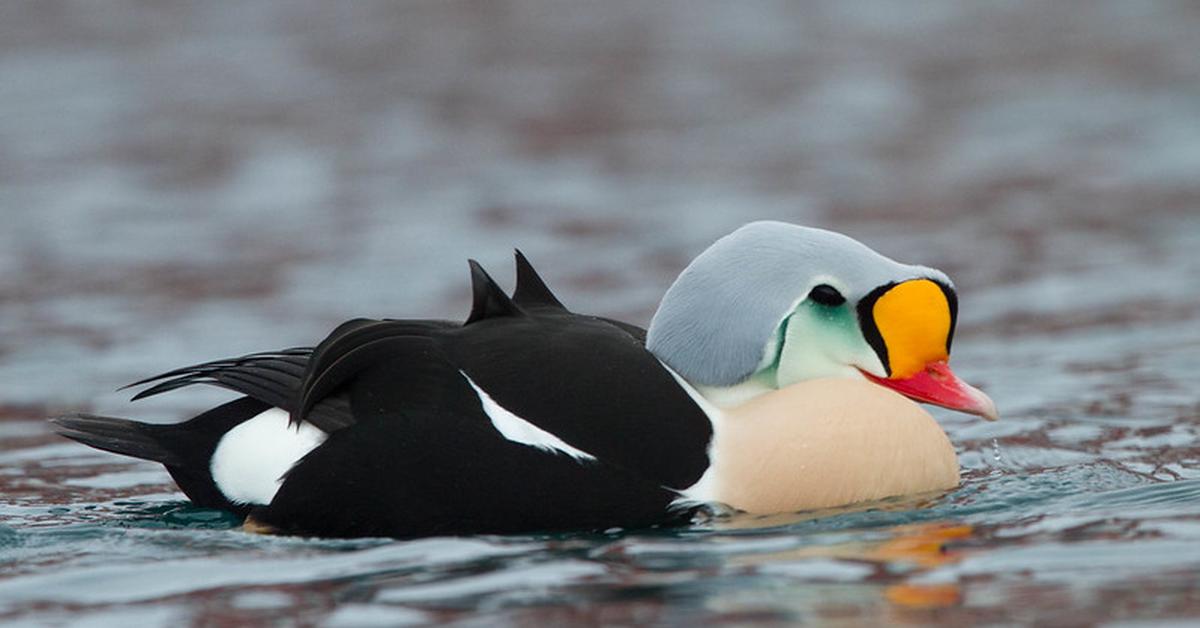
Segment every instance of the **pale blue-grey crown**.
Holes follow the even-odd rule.
[[[952,285],[946,275],[934,269],[895,262],[848,236],[825,230],[772,221],[751,222],[714,243],[689,264],[665,294],[648,330],[646,348],[691,383],[709,386],[729,386],[742,382],[757,371],[779,326],[813,287],[826,282],[838,289],[852,306],[876,287],[925,276]]]

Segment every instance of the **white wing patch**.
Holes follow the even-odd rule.
[[[460,372],[469,385],[475,390],[484,411],[497,431],[508,440],[526,445],[549,452],[565,454],[579,461],[596,461],[595,457],[570,445],[553,434],[542,429],[502,407],[486,392],[474,383],[466,373],[460,370]]]
[[[227,499],[238,504],[269,504],[282,484],[282,478],[297,461],[326,440],[328,435],[309,423],[289,427],[289,414],[282,409],[272,408],[234,427],[221,438],[211,459],[210,470],[216,486]]]

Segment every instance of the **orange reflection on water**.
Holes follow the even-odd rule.
[[[900,535],[880,545],[874,555],[879,560],[887,562],[905,562],[919,567],[919,573],[961,560],[964,552],[947,549],[947,543],[968,538],[973,534],[972,525],[938,523],[907,526]],[[883,594],[891,604],[910,609],[935,609],[956,606],[962,601],[961,587],[955,583],[919,584],[905,582],[887,586]]]
[[[885,590],[885,596],[888,601],[896,605],[912,609],[930,609],[945,608],[955,606],[961,601],[961,589],[956,583],[942,584],[904,584],[889,585]]]
[[[876,608],[892,621],[899,621],[904,618],[892,616],[885,609],[886,605],[898,611],[925,611],[955,607],[961,604],[963,596],[960,586],[955,583],[922,584],[911,582],[914,578],[942,566],[957,563],[967,552],[951,548],[951,544],[971,537],[974,533],[973,527],[966,524],[944,521],[903,525],[887,530],[892,536],[883,541],[858,541],[832,545],[803,547],[788,551],[744,557],[755,564],[759,564],[821,558],[842,561],[873,564],[881,568],[873,575],[867,576],[864,583],[892,580],[896,571],[904,572],[903,580],[882,586],[882,596],[885,606]]]

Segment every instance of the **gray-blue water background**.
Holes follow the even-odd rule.
[[[1194,2],[778,2],[490,1],[163,3],[37,0],[0,3],[0,621],[7,625],[261,625],[266,622],[339,625],[714,622],[840,625],[1039,622],[1060,625],[1198,620],[1200,609],[1200,6]],[[468,308],[467,257],[476,257],[508,284],[511,247],[522,247],[572,308],[645,324],[673,275],[709,242],[749,219],[774,218],[843,230],[896,258],[942,267],[957,280],[962,300],[955,369],[995,397],[1005,416],[996,425],[936,410],[965,467],[962,488],[929,501],[876,504],[866,511],[707,523],[685,530],[574,536],[331,542],[246,535],[219,513],[188,507],[160,467],[90,450],[50,436],[42,417],[70,408],[174,422],[226,397],[194,389],[130,406],[117,386],[182,364],[315,342],[343,319],[358,316],[462,318]]]

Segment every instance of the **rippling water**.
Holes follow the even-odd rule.
[[[965,8],[958,3],[674,3],[463,2],[167,8],[137,3],[11,2],[0,7],[0,503],[0,620],[7,624],[249,624],[277,618],[337,625],[691,622],[878,624],[1181,622],[1200,620],[1200,163],[1200,11],[1188,3],[1007,3]],[[182,364],[311,342],[352,316],[461,317],[468,308],[466,258],[475,257],[508,282],[510,247],[521,246],[572,308],[644,323],[678,269],[709,242],[747,220],[776,218],[842,230],[899,259],[942,267],[958,281],[962,308],[955,369],[995,397],[1004,417],[994,424],[936,411],[964,464],[963,486],[948,494],[775,518],[720,517],[683,529],[580,535],[333,541],[251,536],[222,513],[187,506],[161,467],[97,452],[50,436],[43,417],[73,408],[174,422],[226,397],[197,389],[129,406],[117,386]]]

